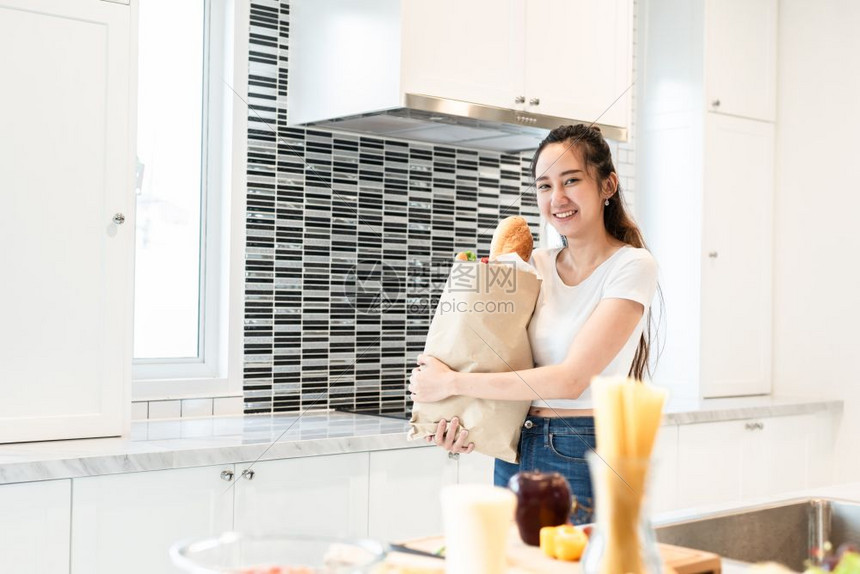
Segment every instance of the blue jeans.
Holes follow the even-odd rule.
[[[575,524],[593,523],[593,491],[585,454],[596,447],[594,423],[593,417],[548,418],[528,416],[523,426],[519,445],[519,465],[496,459],[494,470],[494,485],[507,487],[511,476],[520,471],[535,470],[561,473],[568,481],[577,503],[571,513],[571,521]]]

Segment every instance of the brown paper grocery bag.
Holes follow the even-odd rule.
[[[517,257],[503,261],[499,260],[488,263],[459,261],[454,264],[442,294],[429,330],[424,353],[434,356],[455,370],[463,372],[499,372],[533,368],[533,358],[528,338],[527,327],[533,313],[540,289],[540,280],[532,267]],[[439,420],[458,417],[462,426],[469,431],[468,441],[475,443],[475,451],[513,463],[518,461],[518,445],[521,428],[532,401],[504,401],[455,396],[438,402],[414,403],[408,439],[423,438],[434,434]]]

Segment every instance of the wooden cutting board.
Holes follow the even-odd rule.
[[[721,561],[719,556],[715,554],[689,548],[676,546],[665,544],[659,544],[660,553],[664,563],[674,569],[677,574],[706,574],[710,573],[717,574],[721,574]]]
[[[517,529],[513,527],[509,533],[508,546],[508,574],[577,574],[582,572],[579,562],[566,562],[552,559],[544,555],[539,548],[526,545],[520,539]],[[664,544],[660,544],[659,548],[668,573],[685,574],[721,574],[721,564],[719,556],[715,554],[692,549]],[[444,574],[444,561],[432,558],[399,553],[392,553],[385,562],[391,568],[382,572],[393,574]],[[444,537],[430,537],[407,541],[403,545],[429,552],[435,552],[444,545]]]

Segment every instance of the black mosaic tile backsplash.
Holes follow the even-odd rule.
[[[440,289],[456,251],[477,248],[482,256],[488,253],[492,232],[500,218],[520,213],[538,230],[539,218],[527,171],[530,154],[500,154],[314,130],[287,128],[289,3],[258,0],[251,5],[249,75],[247,228],[244,345],[244,392],[246,413],[294,411],[307,408],[374,407],[395,412],[410,407],[405,386],[416,355],[421,352]]]

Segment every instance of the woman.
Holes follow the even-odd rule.
[[[594,420],[589,385],[594,375],[629,375],[641,380],[648,367],[650,344],[650,305],[657,287],[657,267],[642,238],[640,230],[626,212],[609,148],[598,128],[580,125],[555,128],[539,145],[531,165],[541,216],[564,237],[564,247],[535,250],[531,261],[543,279],[540,295],[528,329],[536,368],[498,373],[458,373],[429,355],[420,355],[408,385],[414,401],[434,402],[455,394],[479,398],[534,401],[522,429],[518,464],[495,460],[494,484],[505,487],[510,477],[521,470],[558,471],[567,478],[578,501],[573,517],[575,524],[592,521],[593,495],[584,453],[595,447]],[[468,434],[454,421],[440,421],[435,437],[427,438],[454,453],[470,453],[474,445],[467,444]]]

